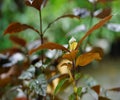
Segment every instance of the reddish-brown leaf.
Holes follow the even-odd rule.
[[[27,98],[25,97],[18,97],[13,100],[27,100]]]
[[[76,66],[80,65],[78,66],[84,66],[90,63],[94,60],[101,60],[101,58],[99,54],[100,53],[92,53],[88,52],[90,53],[86,53],[79,56],[76,61]]]
[[[50,42],[46,43],[42,45],[38,46],[40,47],[34,48],[28,52],[30,53],[28,54],[31,54],[37,51],[37,50],[50,49],[54,49],[61,50],[69,52],[69,50],[63,46],[59,44]]]
[[[5,54],[3,55],[9,54],[9,56],[10,56],[18,52],[23,53],[21,49],[19,48],[9,48],[11,49],[7,49],[1,52],[0,53]]]
[[[105,97],[99,96],[98,100],[112,100],[110,99]]]
[[[99,96],[100,92],[100,85],[97,85],[90,88],[95,91]]]
[[[46,5],[46,4],[48,0],[26,0],[26,2],[25,2],[27,6],[30,6],[36,8],[38,10],[39,10]]]
[[[104,53],[102,48],[98,47],[94,47],[90,52],[96,53],[97,52],[100,54],[101,58],[103,57]]]
[[[11,23],[4,32],[4,34],[11,34],[23,31],[27,29],[31,29],[38,33],[39,33],[38,30],[35,29],[31,26],[24,24],[19,23],[17,22],[13,22],[15,23]]]
[[[21,46],[26,46],[26,41],[23,39],[19,37],[15,36],[12,36],[11,34],[10,39],[11,40],[15,43]]]
[[[110,15],[106,17],[93,26],[92,28],[88,30],[84,36],[83,36],[81,40],[80,38],[80,42],[79,40],[77,47],[75,48],[78,49],[78,48],[85,38],[88,36],[94,31],[101,27],[112,18],[112,15]]]
[[[78,57],[76,61],[76,66],[80,65],[78,66],[84,66],[90,63],[94,60],[101,60],[102,58],[99,51],[93,51],[95,50],[92,51],[91,49],[91,51],[83,54]]]
[[[103,9],[102,12],[101,12],[97,15],[96,16],[97,18],[101,18],[102,19],[110,15],[111,13],[111,8],[105,8],[107,9]]]
[[[15,65],[10,68],[8,72],[0,74],[0,87],[3,87],[7,85],[13,83],[11,84],[15,84],[19,81],[17,80],[18,78],[17,77],[21,74],[23,70],[26,70],[29,66],[29,62],[27,61],[26,60],[22,66],[19,66]]]
[[[67,59],[71,61],[73,61],[75,59],[78,52],[78,50],[74,50],[69,53],[63,55],[62,58]]]
[[[6,78],[1,78],[2,76],[0,74],[0,87],[2,87],[9,83],[11,81],[11,77],[8,77],[5,73],[4,76]]]
[[[115,88],[109,89],[107,90],[110,91],[120,92],[120,87]]]

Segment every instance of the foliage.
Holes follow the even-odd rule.
[[[59,92],[65,89],[69,86],[71,85],[73,89],[72,93],[69,97],[70,100],[77,100],[81,99],[84,94],[89,93],[89,90],[94,92],[97,93],[97,99],[100,100],[109,100],[108,96],[104,97],[103,98],[100,94],[100,90],[101,86],[100,85],[89,87],[85,86],[87,87],[78,86],[77,83],[84,75],[81,75],[80,72],[79,68],[80,68],[89,64],[94,60],[101,60],[103,56],[103,52],[101,48],[97,47],[93,47],[89,52],[84,52],[86,51],[82,49],[82,45],[85,40],[90,37],[93,32],[99,28],[100,28],[106,24],[112,17],[111,13],[111,9],[106,9],[103,4],[110,4],[106,1],[102,0],[92,2],[84,2],[91,6],[87,9],[91,9],[89,14],[85,9],[82,13],[80,9],[78,10],[80,10],[78,14],[65,14],[59,17],[47,24],[46,28],[43,28],[43,23],[44,21],[42,16],[42,12],[44,7],[47,8],[46,5],[47,5],[49,1],[47,0],[26,0],[25,3],[28,7],[29,6],[36,9],[39,14],[39,29],[27,24],[23,24],[20,22],[14,22],[9,25],[4,31],[4,36],[9,35],[10,40],[14,43],[15,48],[13,48],[2,53],[2,59],[9,60],[7,61],[2,63],[1,66],[6,67],[6,66],[10,59],[14,60],[13,56],[18,53],[21,54],[15,57],[17,61],[15,63],[9,62],[12,64],[8,66],[9,68],[0,72],[0,87],[4,87],[8,86],[11,87],[18,86],[20,85],[19,89],[23,91],[26,96],[26,100],[36,99],[40,99],[45,100],[52,97],[55,100],[56,97]],[[64,18],[77,18],[79,22],[80,17],[88,16],[91,13],[90,17],[96,17],[100,19],[100,21],[93,25],[78,41],[74,38],[72,37],[69,42],[67,47],[64,46],[60,44],[52,42],[48,42],[50,41],[44,37],[47,31],[51,26],[53,24],[57,21]],[[38,40],[36,39],[33,44],[28,42],[24,39],[19,36],[20,32],[27,30],[28,29],[30,29],[36,33],[39,39],[37,44],[36,42]],[[59,55],[57,59],[53,57],[49,59],[46,55],[47,49],[63,51],[61,55]],[[91,8],[93,4],[98,4],[98,7],[102,5],[104,9],[98,15],[94,15],[94,9],[92,9]],[[106,89],[105,92],[110,91],[119,91],[119,88],[115,88],[111,89]],[[22,59],[18,59],[20,55],[24,57]],[[5,90],[1,93],[1,97],[6,91]],[[58,58],[62,58],[61,59],[60,62]],[[63,37],[58,37],[61,38],[65,38]],[[56,2],[58,1],[54,1],[54,3]],[[96,97],[92,96],[96,99]]]

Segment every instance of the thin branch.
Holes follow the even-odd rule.
[[[68,15],[63,15],[57,18],[48,24],[48,25],[43,32],[43,35],[48,29],[49,28],[50,28],[52,24],[53,24],[57,21],[63,18],[75,18],[79,19],[79,16],[74,15],[70,14],[66,14]]]

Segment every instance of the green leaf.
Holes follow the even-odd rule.
[[[82,76],[82,74],[80,73],[76,73],[75,76],[75,80],[79,80]]]
[[[69,100],[76,100],[75,94],[73,93],[69,96]]]
[[[42,74],[38,76],[37,79],[35,79],[30,82],[30,87],[29,85],[30,90],[35,92],[37,94],[44,96],[46,96],[47,84],[47,80],[46,80],[44,75]]]
[[[19,79],[23,80],[28,79],[32,79],[30,78],[34,77],[35,72],[35,68],[36,67],[32,66],[24,72],[19,76]]]
[[[60,81],[56,87],[54,93],[55,96],[59,91],[66,81],[68,81],[68,78],[65,78],[61,80]]]
[[[77,91],[77,95],[80,96],[81,96],[82,92],[82,87],[78,87]]]

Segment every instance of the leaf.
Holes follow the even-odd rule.
[[[37,79],[35,79],[30,82],[30,87],[29,85],[30,90],[35,92],[37,94],[44,96],[46,96],[47,84],[47,80],[46,80],[44,75],[42,74],[38,76]]]
[[[23,96],[24,97],[18,97],[13,100],[27,100],[27,98]]]
[[[36,8],[37,10],[41,10],[41,8],[45,6],[48,0],[26,0],[25,2],[27,6],[30,6]]]
[[[23,31],[27,29],[31,29],[38,33],[39,33],[39,31],[33,28],[33,27],[26,24],[23,24],[16,22],[12,23],[11,23],[4,32],[4,36],[6,34],[11,34]]]
[[[99,96],[100,92],[100,85],[97,85],[90,88],[95,91]]]
[[[117,88],[108,89],[108,91],[111,91],[120,92],[120,87],[115,87]]]
[[[54,95],[56,95],[64,84],[64,83],[70,79],[67,78],[65,78],[61,80],[60,81],[56,87],[54,93]]]
[[[69,50],[63,46],[56,43],[49,42],[47,43],[46,43],[37,47],[38,48],[35,48],[29,51],[29,54],[31,54],[37,51],[38,50],[48,49],[52,49],[53,50],[54,49],[61,50],[69,52]]]
[[[105,8],[107,9],[103,9],[100,13],[95,16],[98,18],[102,18],[102,19],[110,15],[111,13],[111,8]]]
[[[69,100],[76,100],[76,98],[75,93],[73,93],[69,96]]]
[[[61,79],[62,78],[66,78],[70,76],[67,74],[58,74],[53,76],[48,80],[48,83],[50,83],[54,80],[58,78]]]
[[[25,71],[19,76],[19,79],[23,80],[28,79],[32,79],[30,78],[34,77],[35,73],[35,68],[36,67],[32,66]]]
[[[77,95],[80,96],[81,96],[82,92],[82,87],[78,87],[77,91]]]
[[[99,96],[98,100],[112,100],[110,99],[105,97]]]
[[[97,52],[100,54],[101,58],[103,57],[104,53],[103,49],[99,47],[94,47],[90,52],[96,53]]]
[[[57,21],[63,18],[75,18],[79,19],[80,17],[76,15],[70,14],[66,14],[68,15],[63,15],[57,18],[48,24],[48,25],[43,32],[43,34],[47,31],[48,27],[49,29],[51,25]]]
[[[82,74],[80,73],[75,73],[75,80],[79,80],[82,76]]]
[[[62,57],[63,59],[67,59],[71,61],[73,61],[75,59],[78,52],[78,50],[74,50],[69,53],[63,55]]]
[[[94,52],[90,51],[90,52],[85,53],[79,56],[76,61],[76,66],[80,65],[78,66],[84,66],[90,63],[94,60],[101,60],[102,59],[99,52]]]
[[[77,47],[76,48],[77,50],[85,38],[91,34],[91,33],[101,27],[112,18],[112,15],[110,15],[106,17],[93,26],[92,28],[88,30],[84,36],[83,36],[81,40],[80,38],[80,42],[79,40]]]
[[[11,40],[15,43],[19,45],[24,47],[25,45],[26,47],[26,41],[23,39],[19,37],[15,36],[10,36],[10,40]]]

